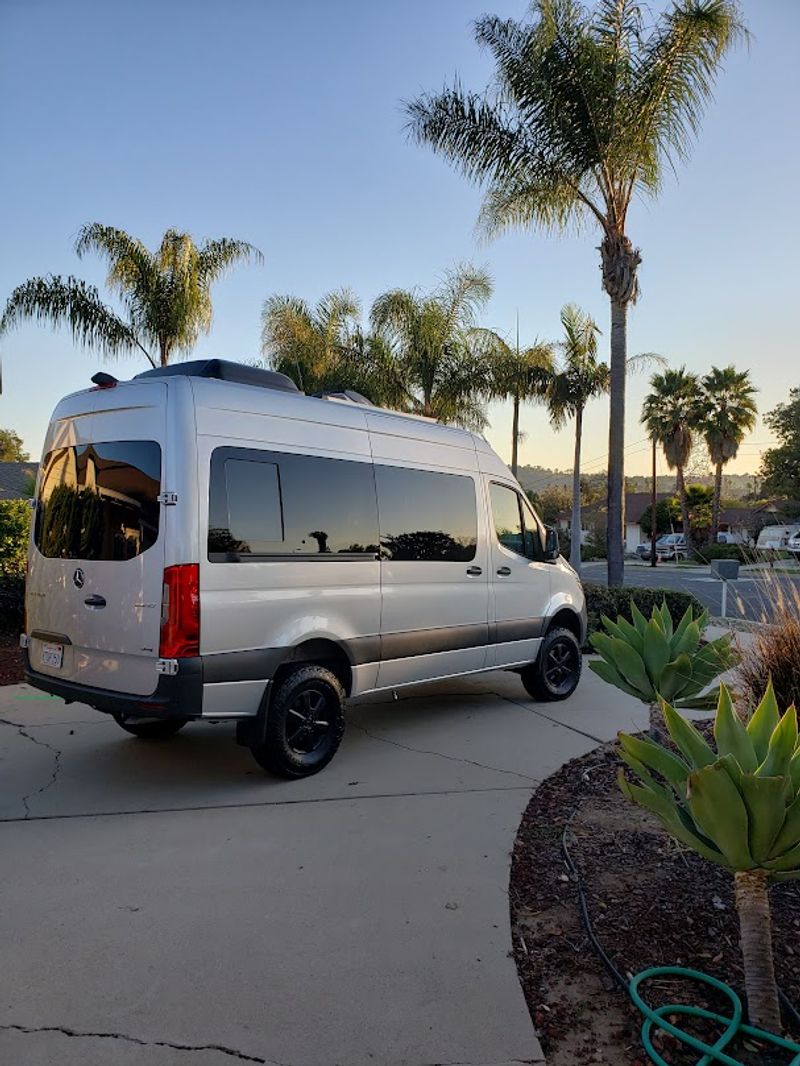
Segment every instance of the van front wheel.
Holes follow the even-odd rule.
[[[337,677],[321,665],[308,664],[291,671],[279,681],[271,697],[265,725],[264,740],[251,746],[251,753],[261,767],[278,776],[296,779],[314,774],[324,768],[332,759],[341,744],[345,724],[343,706],[345,693]]]
[[[177,734],[186,723],[188,719],[151,719],[129,718],[121,714],[113,714],[112,717],[123,730],[141,739],[153,740],[160,739],[165,739]]]
[[[559,701],[568,698],[575,690],[580,679],[582,667],[582,658],[580,646],[575,636],[570,630],[563,628],[554,628],[547,633],[542,643],[537,660],[521,670],[521,677],[524,687],[532,698],[541,701]]]

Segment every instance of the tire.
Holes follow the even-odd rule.
[[[282,678],[271,695],[265,726],[264,741],[251,745],[250,751],[260,766],[274,775],[292,779],[307,777],[320,771],[331,761],[340,746],[345,726],[343,706],[345,694],[340,681],[331,671],[319,665],[309,664],[297,668]]]
[[[580,679],[582,667],[582,653],[577,639],[570,629],[555,628],[548,631],[542,643],[537,660],[521,670],[521,679],[526,690],[533,699],[540,701],[558,701],[566,699],[575,691]]]
[[[131,718],[127,719],[123,714],[112,714],[113,718],[122,729],[140,739],[147,740],[153,740],[166,739],[175,735],[181,730],[188,720],[179,718],[165,719],[141,719]]]

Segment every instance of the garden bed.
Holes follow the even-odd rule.
[[[641,1019],[593,950],[580,918],[578,889],[565,864],[561,846],[562,831],[572,815],[566,840],[584,888],[596,935],[620,972],[628,976],[654,965],[681,965],[707,972],[741,990],[743,978],[731,876],[671,840],[651,817],[622,797],[615,780],[620,763],[610,743],[566,765],[538,788],[523,817],[513,851],[510,892],[513,947],[522,987],[550,1066],[573,1066],[577,1063],[607,1063],[616,1066],[643,1066],[648,1061],[640,1042]],[[780,985],[795,1006],[800,1005],[800,882],[777,885],[771,890],[776,968]],[[697,985],[684,990],[673,985],[644,989],[648,1002],[691,1002],[720,1010],[723,1001],[706,999]],[[697,1053],[684,1053],[668,1038],[661,1044],[663,1057],[676,1064],[697,1063]],[[746,1063],[787,1062],[787,1054],[771,1059],[762,1049],[737,1047],[736,1054]]]

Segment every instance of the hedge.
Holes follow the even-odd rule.
[[[586,599],[589,634],[601,628],[601,615],[605,614],[614,620],[621,614],[631,622],[631,601],[635,602],[637,606],[645,616],[649,617],[654,606],[659,606],[665,601],[675,624],[679,621],[690,605],[696,616],[703,612],[703,606],[695,596],[689,593],[672,589],[629,586],[610,588],[604,585],[584,582],[583,586]]]

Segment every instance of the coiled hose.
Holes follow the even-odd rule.
[[[565,863],[578,891],[582,923],[592,946],[619,987],[625,991],[645,1018],[641,1030],[642,1044],[650,1060],[658,1066],[670,1066],[652,1044],[653,1029],[667,1032],[683,1044],[701,1053],[696,1066],[711,1066],[716,1062],[728,1066],[745,1066],[741,1061],[730,1056],[725,1050],[737,1037],[748,1036],[794,1054],[785,1066],[800,1066],[800,1045],[773,1034],[744,1023],[742,1002],[736,992],[725,983],[701,971],[682,967],[655,967],[644,970],[628,981],[615,965],[596,936],[588,909],[582,879],[569,851],[567,837],[576,809],[567,821],[561,836],[561,845]],[[675,977],[692,980],[714,988],[726,996],[731,1005],[730,1017],[695,1006],[684,1004],[666,1004],[655,1008],[646,1003],[639,990],[641,984],[658,977]],[[725,1028],[715,1043],[710,1045],[686,1032],[668,1020],[671,1015],[680,1015],[712,1021]],[[800,1014],[780,989],[779,998],[787,1012],[800,1027]]]

